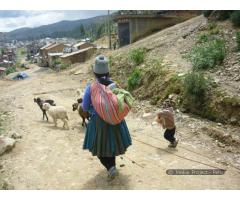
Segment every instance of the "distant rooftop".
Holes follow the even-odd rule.
[[[49,44],[48,44],[40,48],[42,50],[47,48],[55,44],[56,43],[51,43]]]
[[[61,58],[64,58],[74,55],[87,51],[90,49],[94,48],[93,47],[89,47],[84,49],[83,49],[70,53],[62,55]]]

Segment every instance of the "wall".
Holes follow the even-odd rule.
[[[71,55],[67,57],[61,57],[61,61],[65,63],[70,63],[72,64],[77,63],[84,62],[90,58],[94,53],[96,49],[94,48],[92,48],[86,51],[82,52],[81,52],[77,54]]]
[[[60,44],[55,47],[53,47],[46,51],[49,53],[58,53],[63,52],[63,50],[66,46],[67,48],[67,46],[63,44]]]
[[[85,43],[77,47],[79,50],[84,49],[89,47],[93,47],[93,44],[89,43]]]
[[[128,16],[119,18],[118,23],[118,28],[121,28],[120,24],[123,23],[128,23],[129,21],[130,39],[130,43],[132,43],[150,34],[168,27],[182,22],[188,19],[198,16],[201,13],[198,11],[170,11],[169,10],[168,15],[164,16],[151,17],[147,16],[146,17],[142,16]],[[118,30],[118,33],[122,32]],[[121,38],[118,39],[121,40]]]

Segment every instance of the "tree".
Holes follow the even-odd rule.
[[[85,37],[85,29],[83,25],[81,23],[79,30],[80,28],[80,35],[83,37]]]

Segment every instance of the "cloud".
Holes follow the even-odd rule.
[[[96,11],[98,10],[90,10],[92,11],[84,10],[75,10],[61,11],[63,10],[55,11],[54,10],[48,11],[42,11],[36,10],[32,11],[12,10],[4,10],[0,11],[0,32],[6,32],[25,27],[36,27],[53,23],[64,20],[72,20],[83,19],[101,15],[103,15],[107,14],[107,11],[102,10]]]

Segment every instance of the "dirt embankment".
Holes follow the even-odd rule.
[[[186,57],[186,55],[196,43],[199,37],[204,34],[209,34],[209,26],[213,26],[202,15],[177,25],[171,27],[145,38],[135,43],[122,48],[114,52],[109,53],[111,60],[111,73],[116,80],[126,87],[130,76],[136,79],[136,70],[140,71],[139,80],[132,92],[137,99],[150,101],[152,105],[160,107],[163,101],[172,96],[176,108],[187,111],[218,122],[236,125],[240,126],[240,98],[239,93],[240,89],[239,84],[240,69],[239,64],[239,53],[235,51],[236,47],[235,34],[237,29],[233,27],[231,23],[227,21],[223,22],[216,22],[215,36],[222,38],[226,41],[227,53],[223,63],[210,70],[204,72],[206,77],[210,75],[213,82],[209,90],[204,104],[202,109],[196,108],[187,102],[184,105],[184,96],[183,81],[184,75],[192,70],[192,65]],[[144,58],[144,62],[137,66],[131,65],[129,59],[132,49],[144,48],[146,51]]]

